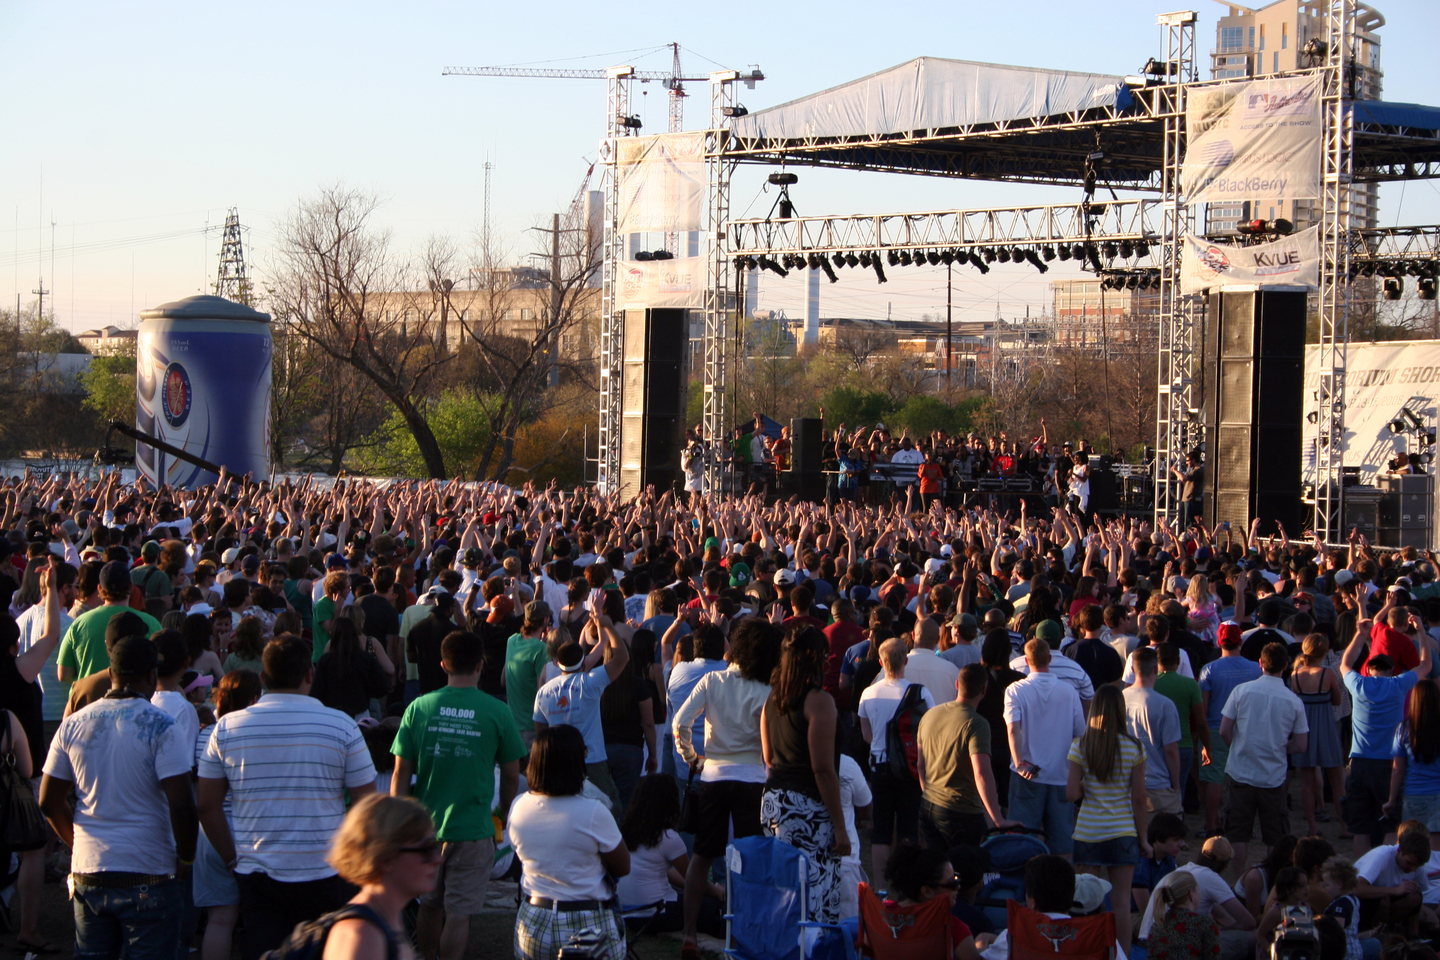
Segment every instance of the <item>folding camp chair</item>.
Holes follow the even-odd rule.
[[[734,840],[726,849],[727,876],[726,956],[738,960],[843,960],[855,957],[853,944],[838,926],[805,920],[809,913],[808,858],[797,848],[771,837],[757,836]]]
[[[1053,918],[1011,900],[1008,904],[1007,934],[1010,960],[1126,960],[1116,956],[1115,915],[1111,912],[1081,917]]]
[[[952,960],[954,946],[951,936],[951,916],[948,898],[938,897],[926,903],[911,907],[886,905],[867,883],[860,883],[859,888],[860,910],[858,932],[859,956],[876,960]]]

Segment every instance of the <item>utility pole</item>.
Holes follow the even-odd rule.
[[[44,288],[43,278],[43,274],[40,274],[37,288],[31,291],[39,297],[37,309],[37,323],[43,316],[43,301],[45,296],[52,292]]]
[[[953,264],[947,264],[947,302],[946,325],[946,348],[945,355],[946,367],[945,376],[947,395],[947,401],[952,387],[951,376],[953,340],[952,288]]]
[[[562,305],[562,291],[560,283],[560,214],[556,212],[553,216],[551,235],[550,278],[551,293],[549,346],[550,360],[548,383],[551,388],[559,387],[559,334],[560,312]]]

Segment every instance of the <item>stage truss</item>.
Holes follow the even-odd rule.
[[[775,139],[741,137],[731,130],[737,74],[725,70],[711,75],[711,119],[705,142],[708,179],[707,284],[704,312],[704,430],[713,444],[725,440],[726,352],[735,300],[731,293],[732,270],[762,256],[840,257],[906,252],[928,256],[1000,247],[1043,251],[1047,246],[1145,241],[1161,282],[1155,522],[1166,524],[1178,516],[1180,483],[1171,472],[1204,437],[1196,340],[1204,309],[1201,297],[1181,295],[1179,281],[1181,239],[1194,229],[1195,213],[1181,193],[1180,166],[1185,150],[1185,100],[1196,85],[1243,82],[1196,80],[1195,13],[1187,11],[1160,16],[1167,43],[1160,80],[1137,90],[1129,108],[1105,107],[1044,118],[860,137]],[[1440,227],[1352,231],[1347,194],[1352,183],[1440,177],[1440,130],[1381,122],[1359,102],[1344,98],[1355,27],[1353,0],[1329,0],[1326,64],[1312,71],[1322,74],[1324,123],[1320,319],[1321,384],[1306,401],[1317,422],[1307,428],[1318,457],[1316,535],[1333,544],[1340,536],[1345,347],[1348,338],[1349,282],[1363,260],[1435,260]],[[1082,186],[1087,157],[1099,150],[1105,155],[1099,178],[1102,188],[1152,192],[1159,197],[1016,207],[849,216],[730,221],[730,182],[737,162],[816,166],[951,177]],[[607,491],[619,488],[619,373],[623,335],[613,293],[624,249],[612,190],[607,192],[601,367],[600,487]],[[612,78],[608,106],[610,139],[627,134],[628,79]],[[1105,270],[1136,268],[1144,256],[1131,263],[1106,260]]]

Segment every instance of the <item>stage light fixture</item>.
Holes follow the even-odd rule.
[[[788,269],[766,256],[761,255],[758,259],[759,267],[775,273],[782,278],[788,276]]]
[[[1047,245],[1041,249],[1041,255],[1046,262],[1051,262],[1057,257],[1055,246]]]
[[[870,264],[877,276],[877,282],[882,283],[887,282],[887,278],[884,272],[879,255],[875,254],[870,259]]]
[[[1103,267],[1100,257],[1100,251],[1096,244],[1091,243],[1084,246],[1084,253],[1095,272],[1100,272]]]
[[[817,259],[819,267],[832,284],[838,282],[838,278],[833,269],[830,260],[824,256],[818,256]]]
[[[626,129],[633,129],[637,130],[642,128],[642,122],[638,115],[632,115],[621,118],[621,126]]]
[[[1143,238],[1136,241],[1135,246],[1135,253],[1137,257],[1142,258],[1149,256],[1150,250],[1148,243]]]
[[[923,267],[927,265],[927,258],[925,253],[921,251],[916,251],[913,257],[914,265]]]
[[[1074,244],[1071,251],[1073,259],[1080,261],[1086,260],[1087,256],[1086,247],[1081,244]]]
[[[1318,422],[1318,413],[1315,411],[1311,411],[1307,413],[1306,418],[1307,422],[1313,425]]]
[[[1415,261],[1411,261],[1405,264],[1406,274],[1412,277],[1419,277],[1423,275],[1424,271],[1422,265]]]
[[[1028,249],[1024,251],[1024,259],[1037,269],[1043,274],[1047,272],[1049,268],[1040,258],[1038,253],[1033,249]]]
[[[1437,282],[1436,278],[1430,277],[1423,277],[1417,281],[1417,293],[1420,300],[1433,301],[1437,299]]]
[[[651,259],[657,261],[674,259],[674,254],[668,250],[662,249],[651,252]]]
[[[832,259],[834,267],[838,268],[842,268],[846,266],[844,255],[836,252],[831,259]]]
[[[990,269],[986,262],[973,251],[969,252],[969,261],[971,265],[980,271],[982,275],[987,274]]]
[[[810,253],[806,262],[810,269],[819,269],[822,263],[826,262],[824,258],[814,253]]]
[[[1058,256],[1061,261],[1067,261],[1071,259],[1071,249],[1069,245],[1061,244],[1058,248]]]
[[[941,255],[936,251],[931,250],[926,254],[926,258],[931,266],[938,265],[941,261]]]
[[[997,255],[994,248],[989,248],[987,247],[982,250],[984,260],[987,265],[997,261]]]
[[[871,264],[871,256],[868,251],[864,251],[859,255],[858,260],[859,263],[862,268],[869,268]]]
[[[1134,256],[1134,247],[1133,242],[1128,239],[1121,241],[1119,248],[1121,257],[1128,260]]]
[[[1131,274],[1126,278],[1125,283],[1126,289],[1133,290],[1138,287],[1139,279],[1138,275]]]
[[[721,110],[722,116],[730,118],[738,118],[748,115],[748,109],[742,105],[737,104],[732,106],[724,106]]]
[[[911,264],[912,260],[911,256],[908,250],[903,250],[899,252],[899,264],[903,266],[908,266]]]
[[[633,258],[636,261],[649,262],[652,258],[651,252],[641,250],[636,252]]]
[[[844,257],[845,266],[852,268],[860,264],[860,259],[853,253],[847,253]]]
[[[1292,233],[1294,229],[1294,222],[1281,218],[1268,222],[1267,224],[1268,231],[1276,234],[1280,236],[1286,236]]]
[[[1395,277],[1390,277],[1385,279],[1383,289],[1383,296],[1386,301],[1397,301],[1401,299],[1403,294],[1403,281]]]
[[[1012,262],[1019,263],[1026,258],[1026,251],[1019,246],[1012,248],[1011,253]]]
[[[1103,255],[1107,261],[1113,261],[1116,257],[1118,253],[1118,246],[1112,241],[1107,241],[1102,244],[1102,251]]]
[[[1398,434],[1403,433],[1405,429],[1405,425],[1402,419],[1397,418],[1388,424],[1389,431],[1393,434]]]
[[[1365,278],[1374,278],[1376,271],[1376,263],[1366,261],[1360,268],[1360,275]]]
[[[780,186],[789,186],[798,183],[798,176],[793,173],[780,171],[772,173],[768,175],[767,179],[769,184]]]
[[[954,251],[946,250],[940,254],[940,259],[947,267],[952,265],[955,259]]]
[[[1011,259],[1011,254],[1009,249],[1002,246],[997,251],[996,256],[1001,263],[1008,263]]]
[[[900,262],[899,257],[896,251],[892,250],[887,252],[887,261],[890,266],[897,266]]]

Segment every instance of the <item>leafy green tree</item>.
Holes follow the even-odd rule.
[[[437,401],[429,404],[425,414],[445,464],[460,475],[472,473],[490,439],[490,429],[482,399],[460,390],[446,390]],[[354,455],[353,465],[357,472],[377,476],[417,477],[426,475],[427,457],[421,450],[405,416],[394,410],[381,427],[367,440],[363,451]]]
[[[134,341],[129,341],[121,352],[93,357],[87,372],[81,374],[80,381],[86,395],[82,405],[85,409],[95,412],[103,421],[118,420],[133,424],[136,413],[136,361]]]

